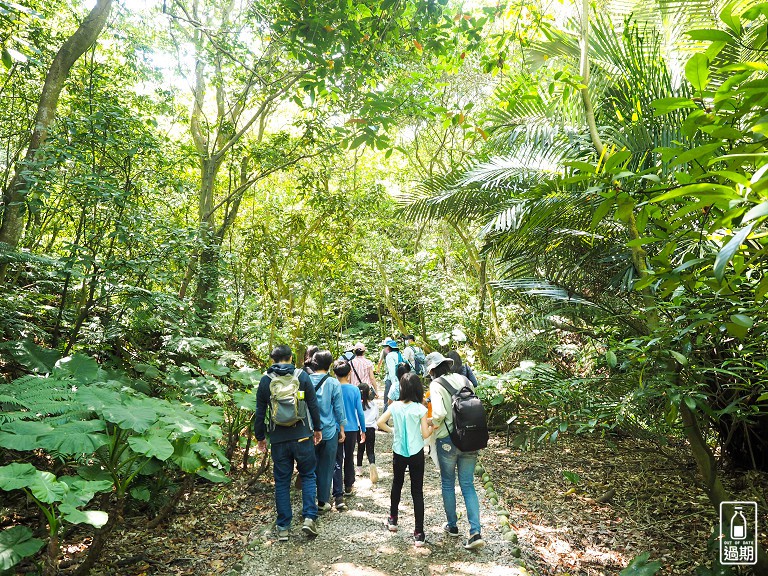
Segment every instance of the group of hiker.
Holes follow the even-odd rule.
[[[345,496],[353,495],[356,475],[362,475],[363,458],[367,457],[371,482],[378,482],[375,454],[376,429],[392,434],[393,465],[389,515],[384,525],[391,531],[398,531],[398,511],[406,470],[409,474],[414,511],[413,543],[418,547],[425,545],[423,484],[426,446],[439,469],[446,520],[442,530],[450,537],[459,537],[456,491],[457,477],[466,508],[470,533],[463,547],[476,550],[484,545],[481,533],[479,499],[474,486],[474,473],[479,449],[487,444],[487,435],[481,403],[473,393],[478,380],[454,350],[444,357],[439,351],[426,355],[415,343],[413,335],[406,335],[403,351],[395,338],[382,341],[378,369],[384,372],[383,404],[386,411],[379,416],[374,363],[365,357],[366,347],[361,341],[334,361],[331,351],[308,347],[301,369],[294,366],[292,349],[285,345],[278,346],[269,354],[273,363],[259,382],[254,428],[259,450],[265,452],[269,435],[275,485],[276,529],[278,541],[288,541],[293,516],[290,498],[292,471],[297,468],[302,495],[302,531],[311,538],[318,535],[317,515],[346,509]]]

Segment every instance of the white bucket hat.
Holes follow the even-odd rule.
[[[445,357],[438,352],[432,352],[426,356],[425,360],[426,368],[427,373],[429,373],[435,368],[441,364],[447,362],[449,363],[449,367],[453,365],[453,360]]]

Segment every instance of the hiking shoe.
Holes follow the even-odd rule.
[[[346,496],[350,496],[354,494],[354,486],[344,487],[344,495]]]
[[[288,541],[289,537],[289,528],[285,528],[277,527],[277,528],[278,541],[285,542],[283,541]]]
[[[457,538],[459,536],[459,532],[458,527],[454,526],[450,526],[447,522],[443,525],[443,531],[449,535],[451,537]]]
[[[389,531],[392,532],[396,532],[398,529],[397,522],[397,518],[389,515],[386,525]]]
[[[330,503],[326,502],[318,502],[318,512],[319,514],[323,514],[329,512],[332,508]]]
[[[425,534],[422,532],[414,532],[413,539],[414,537],[414,546],[417,547],[423,547],[425,544]]]
[[[318,535],[317,524],[315,520],[310,518],[305,518],[302,527],[302,531],[309,537],[315,538]]]
[[[469,537],[464,546],[465,549],[472,550],[481,548],[486,544],[482,538],[481,534],[477,533],[479,534],[474,534]]]
[[[344,497],[342,496],[336,496],[335,499],[335,507],[337,511],[340,511],[346,508],[346,505],[344,501]]]

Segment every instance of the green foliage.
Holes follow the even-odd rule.
[[[643,552],[634,558],[627,567],[620,572],[620,576],[654,576],[661,568],[661,563],[657,561],[647,562],[650,557],[650,552]]]
[[[13,526],[3,530],[0,534],[0,573],[10,569],[26,557],[33,555],[39,551],[45,542],[33,536],[32,530],[24,526]]]

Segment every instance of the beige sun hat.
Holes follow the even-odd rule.
[[[425,360],[426,368],[426,372],[429,373],[435,368],[441,364],[447,362],[451,367],[453,364],[453,359],[444,357],[441,353],[437,352],[432,352],[426,356]]]
[[[358,342],[354,345],[353,349],[354,351],[361,350],[362,350],[364,353],[367,349],[363,343],[362,342]]]

